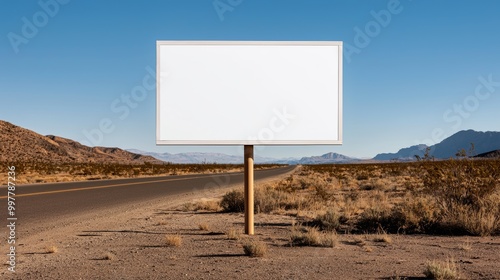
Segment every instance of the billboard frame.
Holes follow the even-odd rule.
[[[343,44],[341,41],[195,41],[160,40],[156,41],[157,54],[156,59],[157,66],[156,77],[156,100],[157,104],[156,109],[156,145],[201,146],[219,146],[242,145],[341,145],[343,141],[343,66],[342,58]],[[337,94],[337,121],[336,125],[337,131],[337,139],[317,140],[271,140],[259,139],[255,140],[243,139],[231,140],[195,139],[197,140],[187,139],[181,140],[161,139],[161,125],[162,121],[160,117],[161,105],[161,82],[162,78],[161,61],[161,52],[160,50],[162,45],[173,46],[191,45],[198,46],[292,46],[333,46],[337,47],[338,74],[337,81],[337,92],[332,92],[332,94]]]

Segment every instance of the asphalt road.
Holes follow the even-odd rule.
[[[25,228],[35,229],[41,224],[56,221],[66,216],[88,213],[102,209],[109,209],[113,207],[143,202],[154,199],[167,199],[174,195],[202,191],[209,191],[214,188],[226,187],[230,184],[243,184],[243,172],[235,173],[211,174],[200,174],[173,176],[124,179],[90,181],[17,186],[15,198],[17,223]],[[280,168],[255,171],[254,175],[255,181],[283,174],[292,170],[294,166]],[[4,222],[7,218],[7,187],[3,185],[0,189],[0,217]]]

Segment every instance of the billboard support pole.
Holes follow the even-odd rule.
[[[245,205],[244,203],[245,211],[245,234],[250,235],[254,235],[254,149],[253,145],[244,145],[244,195]]]

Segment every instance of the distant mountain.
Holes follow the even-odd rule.
[[[396,153],[382,153],[377,155],[372,159],[377,160],[398,160],[402,161],[415,160],[415,155],[417,155],[421,157],[423,157],[425,153],[425,151],[428,146],[423,144],[419,144],[421,145],[417,145],[406,148],[401,149]]]
[[[341,154],[330,152],[331,153],[324,154],[320,156],[304,157],[294,163],[298,164],[320,164],[341,163],[351,163],[361,161],[358,159],[352,158]]]
[[[151,156],[157,159],[167,162],[185,164],[209,163],[232,164],[243,164],[243,155],[240,156],[230,155],[219,153],[208,153],[194,152],[173,154],[169,153],[161,153],[149,152],[133,149],[127,149],[127,151],[140,154],[145,155]],[[276,159],[272,158],[263,157],[255,156],[255,163],[278,163],[281,161]]]
[[[488,152],[500,149],[500,132],[479,132],[472,130],[464,130],[456,133],[437,144],[430,146],[429,154],[435,158],[444,159],[455,157],[457,152],[463,149],[468,152],[471,147],[471,143],[474,144],[474,155]],[[415,158],[415,155],[422,157],[425,153],[427,146],[425,145],[418,145],[402,149],[395,153],[379,154],[373,158],[376,160],[391,160],[395,159],[400,160],[411,160]]]
[[[474,145],[474,149],[475,155],[488,152],[495,150],[500,149],[500,132],[477,132],[473,130],[468,130],[464,131],[461,131],[445,139],[441,142],[431,147],[431,154],[437,158],[446,158],[455,157],[456,152],[462,149],[469,151],[472,142]]]
[[[147,152],[134,149],[128,149],[128,151],[154,157],[163,161],[175,163],[218,163],[243,164],[243,156],[228,155],[220,153],[180,153],[176,154]],[[340,163],[348,163],[360,161],[361,160],[334,153],[328,153],[321,156],[304,157],[300,159],[295,158],[275,159],[277,158],[259,157],[255,157],[255,163],[265,163],[288,164],[317,164]]]
[[[30,130],[17,126],[5,121],[0,120],[0,162],[27,162],[31,161],[51,163],[80,163],[85,162],[108,163],[138,164],[146,162],[157,163],[161,163],[161,161],[151,157],[125,151],[118,148],[96,147],[89,147],[72,140],[52,135],[44,136]]]

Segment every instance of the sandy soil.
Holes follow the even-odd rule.
[[[16,273],[9,272],[6,265],[0,274],[2,279],[237,279],[425,279],[423,273],[427,260],[445,260],[452,257],[460,271],[461,279],[500,279],[500,237],[448,237],[415,235],[411,236],[390,235],[392,242],[375,242],[372,235],[338,235],[338,243],[334,248],[302,247],[290,247],[290,233],[294,217],[258,214],[255,218],[256,224],[255,235],[250,237],[244,235],[238,240],[230,240],[225,233],[230,228],[243,229],[243,215],[201,212],[185,212],[180,210],[185,203],[207,199],[215,199],[226,192],[226,188],[200,193],[193,193],[172,198],[168,201],[158,200],[68,219],[56,224],[47,225],[44,230],[19,237]],[[259,240],[267,244],[268,251],[266,257],[254,258],[243,255],[242,244],[248,239]],[[178,234],[183,239],[180,247],[166,247],[165,235]],[[200,230],[199,224],[208,224],[208,230]],[[234,185],[227,188],[243,188]]]

